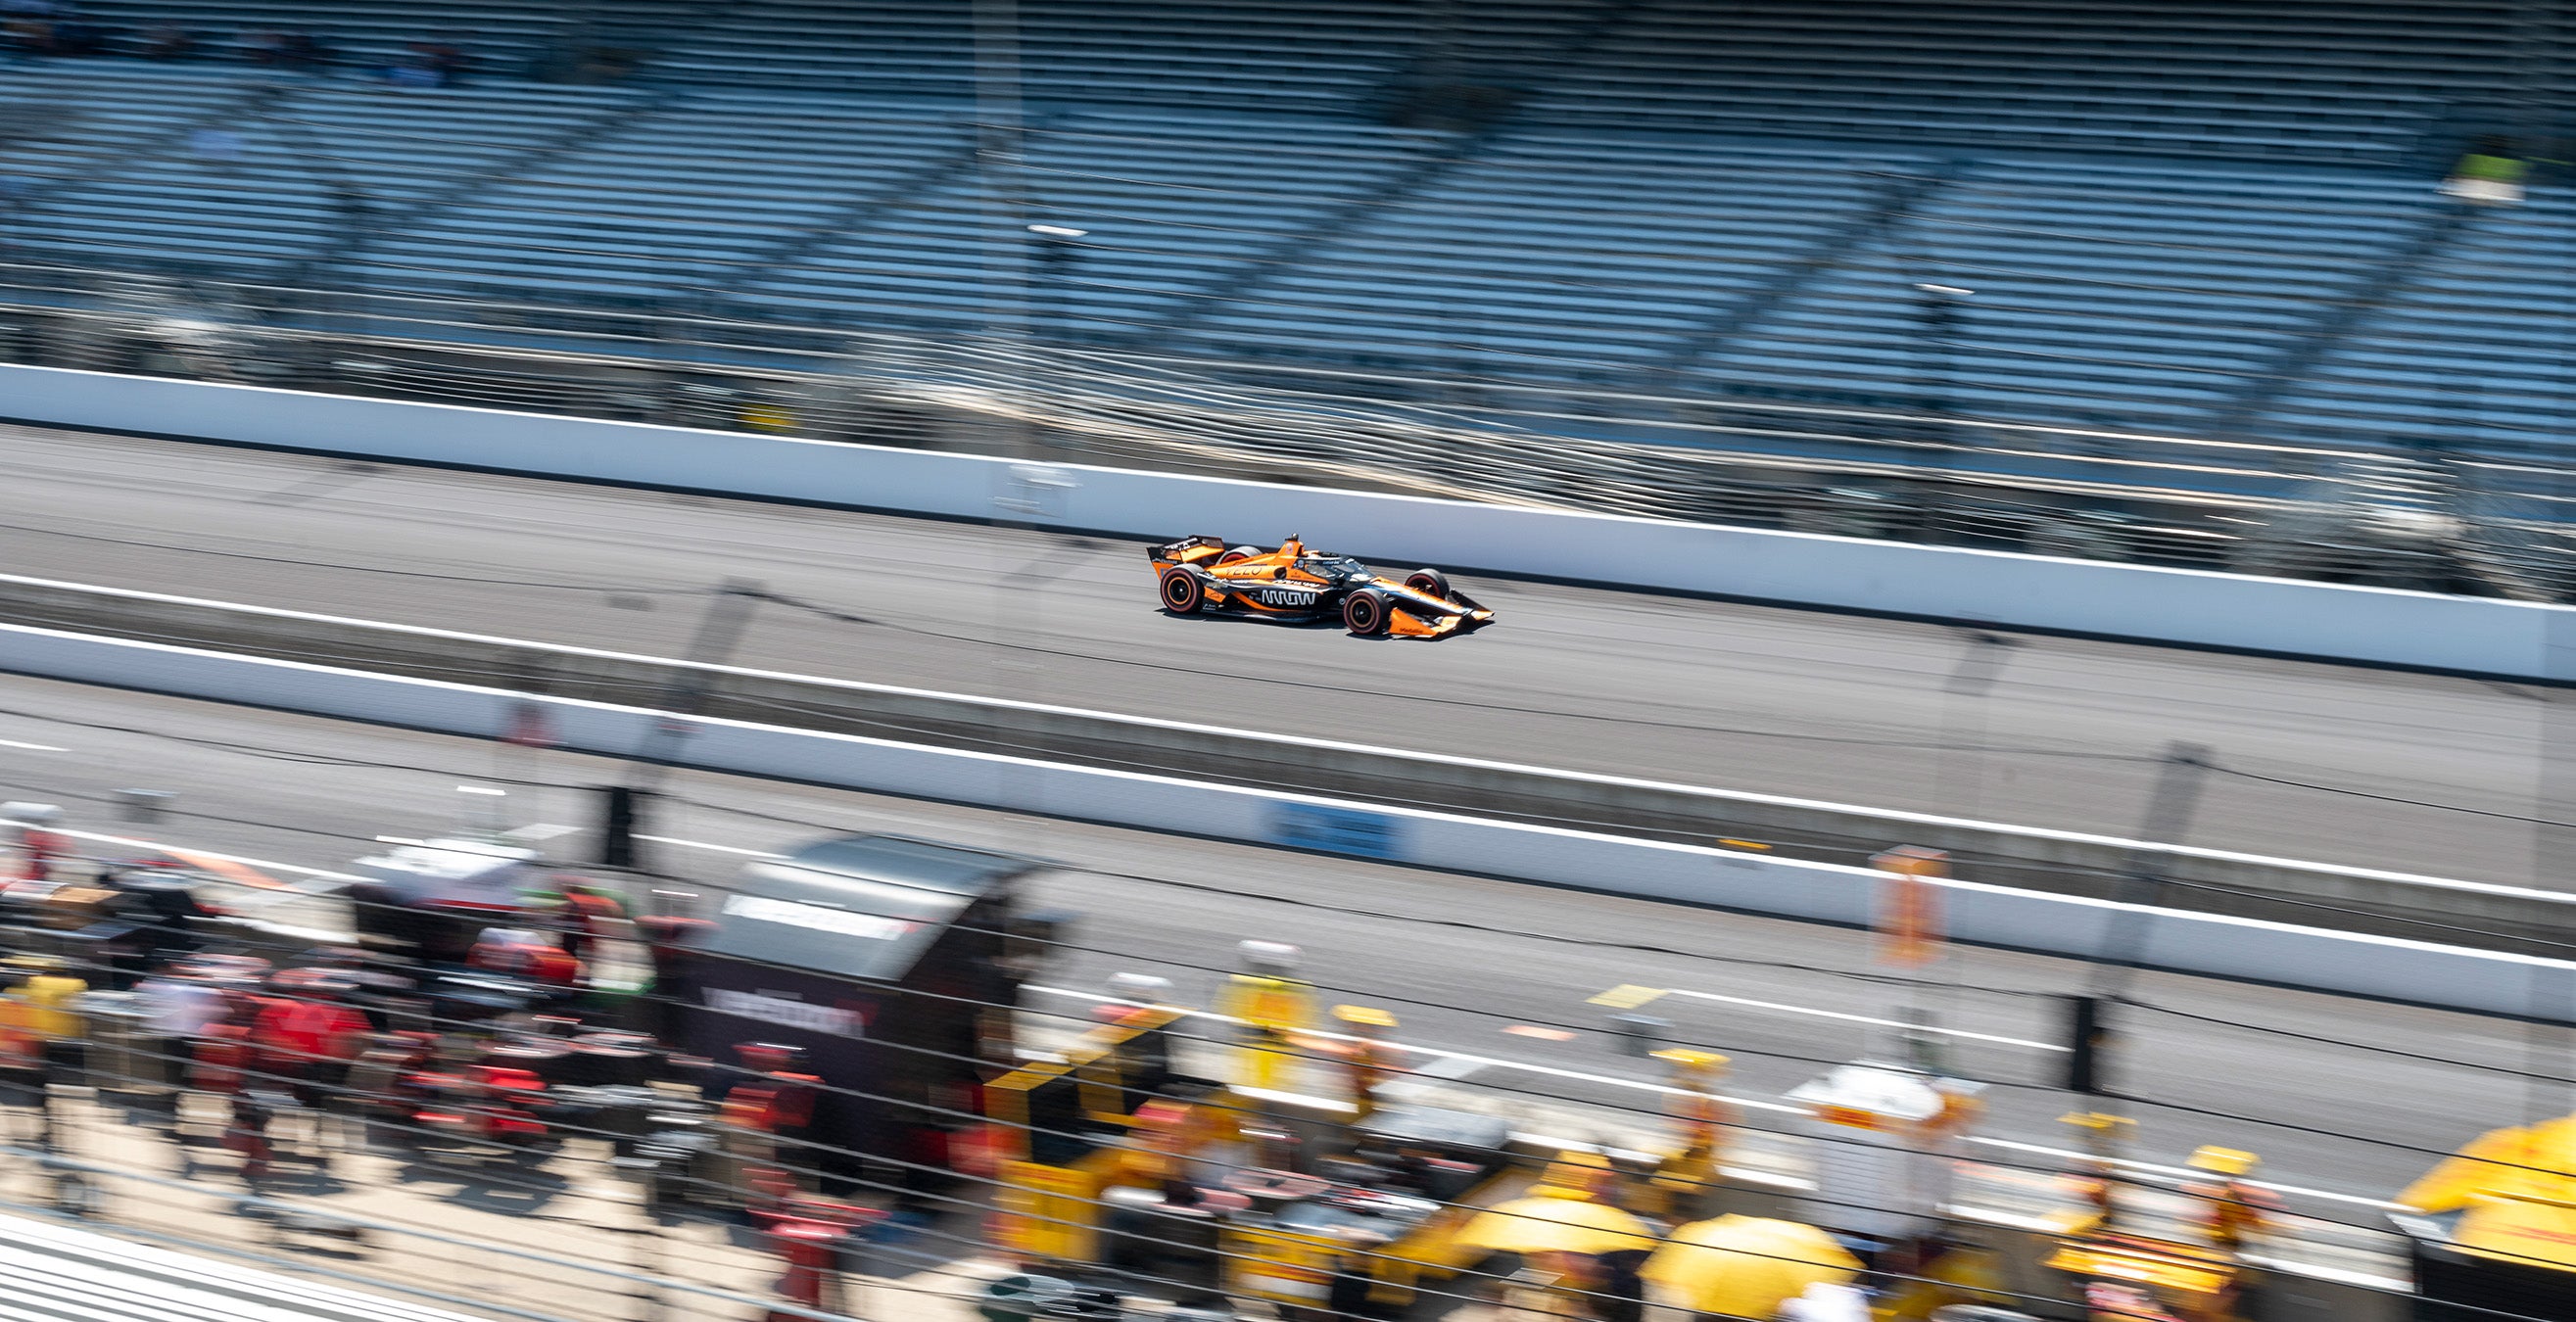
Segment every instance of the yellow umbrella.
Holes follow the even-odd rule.
[[[2576,1115],[2527,1126],[2492,1130],[2471,1141],[2400,1193],[2399,1202],[2431,1214],[2466,1210],[2452,1233],[2459,1246],[2476,1254],[2576,1270],[2576,1164]]]
[[[1848,1284],[1863,1265],[1824,1231],[1800,1223],[1732,1215],[1683,1226],[1646,1262],[1641,1274],[1672,1292],[1682,1306],[1697,1312],[1768,1318],[1815,1283]]]
[[[1558,1252],[1591,1254],[1653,1249],[1655,1242],[1650,1228],[1640,1218],[1621,1209],[1603,1204],[1559,1197],[1530,1196],[1497,1205],[1469,1221],[1457,1237],[1460,1243],[1499,1252],[1530,1253]]]
[[[2425,1212],[2438,1213],[2458,1210],[2491,1198],[2534,1199],[2553,1202],[2576,1202],[2576,1115],[2525,1127],[2492,1130],[2464,1146],[2403,1191],[2396,1201]]]
[[[2576,1272],[2576,1206],[2558,1202],[2501,1197],[2480,1201],[2463,1216],[2453,1234],[2458,1245],[2473,1253],[2533,1266]]]

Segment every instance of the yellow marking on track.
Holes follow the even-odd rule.
[[[1634,985],[1619,985],[1589,999],[1588,1003],[1614,1009],[1626,1010],[1636,1008],[1668,994],[1667,990]]]

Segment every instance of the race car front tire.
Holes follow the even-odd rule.
[[[1343,605],[1343,619],[1349,632],[1358,636],[1374,636],[1384,633],[1388,627],[1390,618],[1390,607],[1385,597],[1378,593],[1369,591],[1357,591],[1345,598]]]
[[[1164,609],[1173,614],[1190,614],[1200,611],[1204,600],[1204,588],[1197,576],[1185,569],[1176,567],[1163,572],[1159,585],[1159,596]]]
[[[1450,590],[1449,582],[1440,571],[1433,569],[1421,569],[1408,576],[1404,582],[1409,589],[1444,601],[1448,599]]]

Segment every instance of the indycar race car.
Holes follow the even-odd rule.
[[[1381,577],[1353,558],[1314,551],[1293,536],[1275,551],[1226,544],[1216,537],[1200,536],[1147,548],[1157,572],[1161,606],[1175,614],[1228,611],[1298,620],[1339,617],[1351,633],[1364,636],[1439,637],[1473,630],[1493,621],[1493,612],[1452,587],[1439,570],[1420,569],[1400,581]]]

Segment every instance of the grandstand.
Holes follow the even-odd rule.
[[[2576,363],[2571,363],[2571,336],[2576,336],[2576,214],[2565,195],[2543,195],[2524,208],[2469,217],[2451,240],[2410,270],[2384,298],[2373,302],[2268,413],[2262,430],[2291,438],[2322,439],[2361,433],[2429,446],[2480,444],[2524,452],[2565,444],[2576,397]]]
[[[1408,54],[1420,29],[1397,7],[1355,0],[1334,4],[1316,0],[1231,0],[1211,5],[1177,5],[1147,0],[1096,0],[1092,3],[1021,6],[1021,78],[1027,95],[1045,102],[1175,102],[1302,113],[1343,111],[1360,102]],[[826,91],[957,95],[973,85],[974,35],[964,6],[880,1],[759,0],[730,10],[706,30],[685,39],[655,64],[664,77]]]
[[[1617,27],[1584,64],[1550,86],[1531,109],[1538,118],[1624,127],[1841,138],[1916,139],[2192,155],[2276,154],[2301,159],[2403,157],[2453,94],[2492,83],[2517,51],[2513,5],[2316,3],[2311,0],[2196,0],[2088,5],[2012,0],[1965,3],[1877,0],[1821,5],[1775,0],[1713,6],[1691,0],[1645,0]]]
[[[2289,174],[2014,159],[1983,159],[1800,285],[1794,294],[1713,349],[1696,372],[1717,389],[1823,402],[1899,402],[1923,393],[1927,374],[1942,375],[1949,403],[1968,415],[2107,426],[2196,427],[2221,419],[2331,313],[2448,210],[2422,181],[2337,172]],[[1947,343],[1926,347],[1917,283],[1964,289]]]
[[[161,134],[143,150],[100,154],[79,171],[63,173],[19,208],[16,239],[28,252],[57,260],[170,261],[186,269],[247,279],[287,278],[307,263],[351,249],[366,235],[405,223],[482,180],[528,169],[540,154],[575,138],[633,98],[633,93],[524,84],[443,89],[427,97],[396,97],[354,86],[284,86],[237,79],[215,98],[202,95],[203,78],[188,78],[179,88],[199,95],[161,113],[176,118],[194,112],[187,132]]]
[[[2564,7],[2521,0],[2077,3],[2073,0],[1861,0],[1834,6],[1586,0],[1387,6],[1344,0],[1022,0],[1018,70],[1030,117],[1009,176],[990,175],[976,136],[977,32],[964,0],[769,0],[729,7],[660,0],[628,6],[292,0],[97,0],[82,12],[108,24],[187,23],[213,55],[174,65],[105,57],[0,68],[0,104],[49,108],[4,139],[6,253],[23,262],[177,275],[251,306],[292,304],[296,290],[365,290],[894,334],[970,334],[992,325],[997,260],[1036,280],[1023,306],[1037,334],[1226,364],[1301,364],[1382,374],[1643,391],[1689,399],[1861,406],[2073,426],[2407,446],[2434,439],[2520,447],[2555,440],[2576,397],[2549,333],[2570,308],[2565,205],[2545,170],[2530,207],[2471,215],[2434,188],[2469,133],[2506,127],[2537,143],[2563,128],[2570,59]],[[310,28],[348,57],[329,76],[283,75],[232,59],[244,31]],[[462,87],[396,90],[359,75],[422,39],[456,42],[475,58]],[[1088,231],[1079,243],[1014,253],[1032,222]],[[608,83],[564,82],[608,45],[631,56]],[[1968,290],[1933,317],[1919,285]]]
[[[953,167],[966,149],[969,129],[954,117],[843,100],[706,92],[662,103],[648,113],[622,118],[577,151],[558,151],[464,197],[442,211],[374,236],[349,275],[371,286],[511,299],[706,306],[811,237],[834,233],[871,207],[905,195],[926,176]],[[605,90],[584,92],[585,101],[606,101]]]
[[[1049,333],[1067,329],[1089,338],[1134,339],[1190,312],[1339,207],[1384,186],[1434,145],[1426,135],[1329,121],[1247,120],[1244,116],[1165,111],[1148,114],[1095,112],[1059,119],[1024,144],[1026,221],[1100,232],[1045,291],[1044,303],[1064,309]],[[970,168],[960,168],[900,206],[864,217],[750,282],[736,303],[744,316],[779,309],[847,322],[854,312],[876,324],[976,328],[990,316],[981,287],[993,258],[984,183]]]
[[[1206,310],[1187,328],[1192,343],[1213,354],[1435,365],[1442,369],[1508,377],[1615,381],[1617,371],[1668,364],[1803,262],[1829,248],[1930,168],[1927,158],[1785,149],[1682,147],[1594,134],[1541,131],[1505,135],[1403,197],[1349,218],[1293,265],[1281,264],[1222,306]]]
[[[570,3],[520,0],[435,0],[431,3],[402,3],[397,0],[86,0],[76,10],[85,19],[137,32],[166,23],[190,31],[209,56],[235,59],[247,54],[249,37],[262,32],[304,31],[322,37],[348,67],[381,65],[401,57],[415,41],[449,41],[461,44],[477,66],[494,73],[522,74],[552,45],[578,33],[583,9]],[[630,0],[620,8],[660,6],[671,15],[681,12],[673,0]]]

